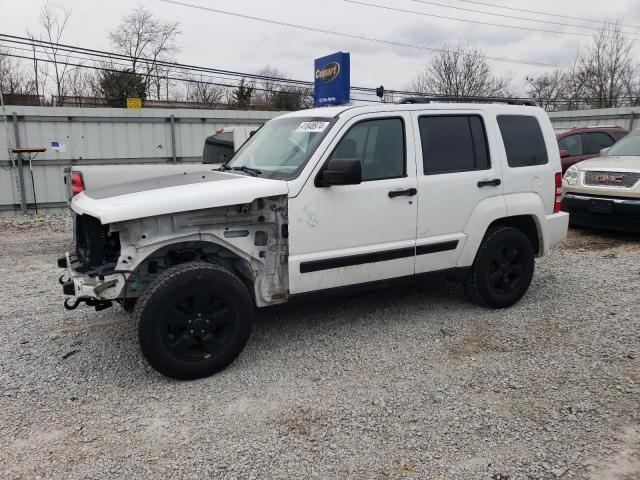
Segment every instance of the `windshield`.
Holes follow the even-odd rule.
[[[634,133],[626,136],[618,142],[611,147],[607,152],[607,156],[640,156],[640,133]]]
[[[268,122],[261,128],[239,149],[225,167],[235,169],[250,169],[260,176],[281,179],[291,179],[297,176],[335,122],[333,118],[293,117],[276,119]]]

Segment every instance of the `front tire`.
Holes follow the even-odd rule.
[[[186,380],[207,377],[224,369],[238,357],[249,338],[254,314],[252,298],[244,284],[234,274],[219,266],[203,262],[193,262],[174,266],[155,279],[139,299],[135,308],[141,352],[152,367],[162,374],[175,379]]]
[[[481,305],[493,308],[505,308],[513,305],[523,297],[531,284],[534,268],[534,254],[531,242],[523,232],[515,228],[509,227],[499,227],[489,230],[478,251],[472,267],[465,284],[465,289],[473,301]]]

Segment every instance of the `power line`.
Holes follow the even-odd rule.
[[[123,73],[123,71],[111,68],[97,66],[93,66],[77,63],[66,62],[60,60],[56,61],[48,58],[36,57],[37,62],[54,63],[71,67],[82,68],[98,71],[117,73]],[[204,84],[217,86],[234,89],[237,88],[237,85],[225,84],[214,82],[207,82],[184,77],[176,77],[165,75],[149,74],[145,74],[145,76],[163,80],[171,80],[197,84]],[[30,60],[34,60],[32,56],[18,55],[10,53],[5,55],[7,57]],[[370,99],[352,97],[352,101],[371,102],[379,103],[379,101]],[[300,92],[292,92],[284,90],[277,93],[288,95],[300,95]],[[261,91],[270,92],[271,90],[252,86],[253,91]]]
[[[418,15],[435,18],[481,25],[504,28],[556,34],[590,37],[590,34],[555,30],[540,29],[532,27],[492,23],[475,20],[465,19],[409,10],[399,8],[353,0],[341,0],[344,2],[357,5],[372,7],[385,10]]]
[[[31,46],[35,45],[65,52],[81,53],[111,60],[115,59],[128,61],[132,61],[133,57],[123,54],[116,53],[57,43],[0,33],[0,37],[6,38],[8,42]],[[254,79],[287,81],[288,83],[309,84],[311,82],[255,74],[210,68],[159,60],[153,60],[145,58],[138,58],[135,60],[141,64],[159,66],[171,66],[182,69],[199,71],[231,76],[240,76]]]
[[[615,25],[617,22],[610,22],[581,17],[572,16],[555,13],[533,10],[506,6],[493,3],[477,1],[475,0],[458,0],[462,2],[486,6],[502,9],[522,12],[554,17],[563,18],[595,23],[602,25]],[[620,24],[621,27],[627,28],[640,29],[640,26]]]
[[[83,64],[60,61],[56,61],[48,58],[36,57],[36,61],[48,63],[56,63],[67,66],[116,73],[124,73],[120,70],[105,67],[93,66]],[[213,82],[207,82],[190,78],[166,76],[166,75],[149,74],[146,76],[163,80],[172,80],[198,84],[206,84],[235,89],[238,85],[224,84]],[[445,102],[451,97],[443,94],[434,94],[426,92],[405,92],[420,97],[427,97],[437,101],[439,97],[446,97]],[[572,100],[566,99],[549,99],[544,102],[551,104],[565,104]],[[32,56],[19,55],[8,53],[3,56],[14,58],[24,59],[32,61]],[[353,101],[373,103],[380,103],[379,100],[352,97]],[[615,97],[619,100],[637,101],[637,97],[629,95],[623,95]],[[580,97],[575,100],[583,102],[589,102],[601,100],[596,97]],[[512,100],[532,100],[532,98],[517,97],[513,97]],[[253,90],[258,91],[270,91],[254,86]],[[291,92],[283,91],[284,94],[298,95],[298,92]],[[394,91],[396,94],[401,92]]]
[[[297,24],[232,12],[188,3],[176,0],[158,0],[166,3],[199,10],[265,23],[332,35],[359,40],[379,43],[394,46],[434,52],[442,52],[443,50],[438,48],[415,44],[401,42],[353,34]],[[565,66],[554,64],[501,57],[486,56],[488,60],[500,62],[556,68],[564,68]]]
[[[504,18],[508,18],[547,24],[564,26],[565,27],[579,28],[594,31],[596,31],[601,27],[580,25],[572,23],[560,22],[549,20],[545,20],[498,13],[462,7],[454,6],[447,4],[423,0],[408,0],[417,3],[435,6],[457,10]],[[638,35],[638,32],[625,32],[632,35]],[[481,2],[473,2],[477,4]]]
[[[46,54],[48,53],[46,48],[38,45],[30,48],[19,47],[5,43],[8,41],[0,38],[0,45],[2,45],[6,48],[17,51],[28,52],[33,52],[34,48],[37,53]],[[95,62],[102,61],[92,57],[71,55],[70,53],[66,53],[61,56],[65,59],[74,59],[80,61],[91,61]],[[198,77],[216,80],[221,80],[225,81],[230,79],[225,77],[207,74],[200,72],[195,73],[189,72],[187,74],[200,76]],[[131,68],[131,64],[121,63],[110,58],[109,65],[112,66],[121,67],[123,72],[124,71]],[[181,72],[169,69],[168,68],[167,73],[179,73]],[[66,52],[70,50],[65,50]]]
[[[186,71],[202,73],[202,72],[241,78],[246,78],[254,80],[262,80],[309,87],[313,86],[313,82],[279,77],[227,70],[218,69],[174,62],[153,60],[144,58],[138,58],[136,62],[149,66],[158,66]],[[116,53],[64,44],[0,33],[0,40],[6,42],[29,46],[30,47],[37,46],[43,48],[56,49],[63,52],[70,52],[105,59],[110,61],[117,60],[132,62],[133,58],[129,55]],[[352,86],[350,90],[375,94],[375,87],[368,87]],[[400,90],[387,90],[388,93],[402,95],[411,95],[417,93]]]

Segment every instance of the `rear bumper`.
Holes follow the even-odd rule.
[[[550,249],[565,240],[567,234],[569,222],[569,215],[564,212],[560,212],[549,215],[546,215],[545,220],[544,254],[548,253]]]
[[[590,196],[567,193],[562,201],[562,210],[569,213],[571,224],[589,227],[640,233],[640,200],[619,198]]]

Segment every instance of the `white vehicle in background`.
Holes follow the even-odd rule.
[[[64,294],[77,298],[65,307],[72,309],[83,303],[101,310],[117,302],[136,313],[141,352],[156,370],[175,379],[202,378],[224,369],[240,354],[249,337],[255,308],[279,304],[301,296],[417,279],[433,272],[459,273],[472,300],[491,308],[506,308],[517,302],[528,290],[534,271],[534,258],[542,256],[567,236],[568,215],[560,211],[562,174],[557,140],[545,111],[534,106],[497,103],[432,103],[424,99],[407,99],[405,103],[331,107],[287,113],[266,123],[221,169],[118,184],[77,194],[70,205],[75,215],[75,249],[57,261],[66,272],[61,279]]]
[[[110,165],[75,165],[64,169],[64,181],[66,186],[67,198],[69,202],[73,196],[84,190],[92,190],[130,181],[135,181],[175,174],[208,171],[219,168],[219,165],[228,161],[237,149],[258,129],[254,126],[233,126],[217,129],[205,139],[202,156],[202,163],[185,163]],[[205,165],[214,165],[209,168]]]
[[[640,130],[635,130],[607,149],[602,149],[600,157],[580,162],[570,167],[564,175],[563,184],[564,198],[561,209],[570,213],[570,220],[572,224],[584,226],[640,233]]]
[[[202,158],[204,164],[221,164],[226,163],[241,146],[254,134],[257,129],[256,127],[238,126],[233,126],[218,129],[211,135],[206,138],[204,144]]]

